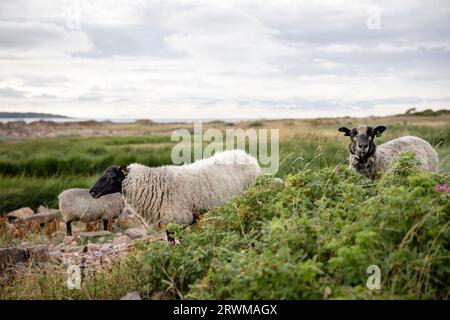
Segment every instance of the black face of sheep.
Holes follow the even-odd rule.
[[[110,166],[104,173],[97,181],[94,185],[89,191],[92,197],[96,199],[102,196],[113,193],[122,192],[122,183],[127,173],[127,168],[124,166]]]
[[[376,150],[376,146],[374,141],[376,137],[380,136],[382,132],[386,131],[386,126],[378,126],[374,128],[361,125],[356,128],[351,129],[351,130],[345,127],[342,127],[337,130],[344,133],[345,136],[349,136],[350,140],[349,148],[349,152],[357,157],[362,160],[365,160],[374,154]]]

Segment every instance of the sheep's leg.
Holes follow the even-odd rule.
[[[104,230],[106,231],[108,228],[108,221],[109,223],[108,219],[103,219]]]
[[[72,236],[72,230],[71,225],[72,221],[67,221],[66,224],[66,232],[67,236]]]

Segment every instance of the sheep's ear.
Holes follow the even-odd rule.
[[[351,130],[345,127],[342,127],[338,129],[338,131],[343,132],[345,136],[350,136],[350,132]]]
[[[127,166],[120,166],[119,168],[119,172],[121,172],[125,177],[128,173],[128,171]]]
[[[380,137],[383,132],[387,129],[385,126],[378,126],[373,129],[374,134],[376,137]]]

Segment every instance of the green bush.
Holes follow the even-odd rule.
[[[128,291],[137,290],[146,298],[225,299],[338,299],[448,299],[450,272],[450,195],[443,191],[435,191],[435,185],[449,183],[447,175],[421,172],[412,154],[404,154],[379,181],[373,182],[347,169],[345,146],[331,138],[325,138],[285,140],[280,146],[282,164],[278,175],[286,180],[283,186],[273,184],[270,177],[262,177],[240,197],[236,198],[219,208],[207,212],[201,220],[189,227],[169,226],[170,232],[181,243],[172,246],[162,242],[146,241],[135,244],[133,253],[116,264],[111,272],[99,272],[84,281],[82,290],[68,290],[63,283],[67,277],[65,270],[57,268],[51,272],[38,269],[7,284],[0,283],[0,298],[67,299],[119,298]],[[35,208],[42,204],[52,207],[56,206],[56,197],[62,190],[73,187],[89,187],[103,169],[112,164],[126,164],[135,161],[150,165],[170,163],[170,146],[164,138],[133,137],[93,138],[68,137],[0,145],[0,213],[24,206]],[[381,290],[366,289],[367,267],[372,264],[381,267]],[[435,134],[436,139],[444,138],[448,131],[439,129],[434,133],[427,131],[430,137]],[[441,160],[448,152],[448,143],[439,149]],[[403,129],[392,127],[393,135]]]
[[[243,197],[238,197],[219,208],[207,212],[202,219],[190,227],[168,226],[170,233],[179,241],[179,245],[169,245],[164,242],[144,241],[135,245],[133,254],[116,265],[112,273],[99,273],[91,279],[86,279],[82,291],[73,292],[56,288],[41,289],[28,280],[26,285],[17,281],[4,289],[4,298],[118,298],[123,291],[115,285],[119,280],[127,290],[138,290],[146,298],[223,299],[323,299],[448,299],[450,294],[448,283],[450,276],[450,196],[446,191],[435,191],[435,185],[449,183],[445,176],[419,171],[411,154],[404,154],[380,181],[373,182],[341,166],[314,171],[308,169],[286,176],[284,186],[274,185],[268,176],[260,177],[253,187],[249,188]],[[371,265],[377,265],[381,271],[381,290],[366,289],[367,269]],[[64,273],[54,273],[52,277],[64,278]],[[58,283],[54,278],[48,283]]]
[[[450,197],[446,192],[435,192],[434,186],[443,182],[443,177],[429,173],[417,172],[404,180],[405,173],[417,170],[407,154],[395,164],[396,168],[383,180],[375,184],[345,169],[324,169],[319,172],[303,171],[287,178],[285,187],[278,191],[270,189],[264,179],[247,193],[245,197],[206,216],[213,217],[223,217],[228,220],[226,229],[234,226],[229,232],[238,233],[245,241],[226,258],[212,259],[205,264],[208,268],[204,277],[198,279],[186,294],[191,298],[236,299],[313,299],[322,298],[325,288],[331,289],[331,298],[449,298],[448,281],[450,274],[448,249],[450,245]],[[382,290],[368,290],[365,285],[367,279],[366,268],[373,264],[378,265],[382,273]],[[204,228],[214,233],[218,232],[216,223]],[[214,247],[229,246],[223,240],[210,245]]]

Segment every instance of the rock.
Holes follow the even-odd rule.
[[[128,229],[133,228],[137,228],[142,226],[142,224],[138,218],[130,212],[128,208],[126,206],[122,211],[122,212],[116,220],[113,225],[113,231],[116,232],[122,232]]]
[[[158,291],[152,294],[151,299],[152,300],[173,300],[175,299],[175,295],[173,291],[173,289],[170,290]]]
[[[328,300],[329,296],[332,294],[332,290],[328,287],[325,287],[324,289],[323,298],[324,300]]]
[[[35,214],[31,216],[26,217],[22,219],[24,223],[35,222],[40,225],[43,224],[50,222],[55,219],[60,219],[62,216],[58,209],[56,212],[42,213]]]
[[[98,238],[98,242],[103,243],[107,240],[106,239],[103,235],[102,237]]]
[[[25,272],[25,271],[27,268],[27,264],[24,262],[17,262],[14,266],[14,267],[16,270],[20,270],[21,268],[21,272]]]
[[[91,232],[81,232],[76,235],[82,239],[90,239],[99,238],[111,235],[112,233],[108,231],[95,231]]]
[[[74,240],[75,238],[72,236],[66,236],[64,239],[63,243],[67,245],[71,244]]]
[[[142,300],[141,296],[140,296],[139,292],[135,291],[133,291],[128,293],[119,300]]]
[[[89,243],[84,247],[87,249],[84,249],[88,252],[90,252],[98,250],[98,246],[94,243]]]
[[[129,236],[125,235],[118,237],[113,240],[113,244],[119,246],[124,247],[128,247],[131,243],[131,238]]]
[[[135,239],[140,238],[146,235],[146,231],[141,227],[137,228],[132,228],[128,229],[123,233],[128,236],[132,239]]]
[[[48,247],[45,245],[35,245],[37,246],[29,247],[28,250],[29,258],[33,260],[34,261],[40,262],[44,262],[48,261],[50,256]]]
[[[60,230],[66,230],[66,222],[62,221],[59,221],[59,226],[58,226]]]
[[[12,221],[16,219],[23,219],[34,215],[34,213],[32,209],[28,207],[24,207],[19,209],[18,209],[7,214],[8,220]]]
[[[5,224],[6,228],[6,231],[7,235],[13,235],[15,234],[17,230],[15,226],[9,223],[7,223]]]
[[[23,262],[27,260],[26,250],[23,248],[19,248],[15,247],[13,248],[4,248],[0,249],[0,270],[4,269],[8,266],[17,264],[19,262]]]
[[[54,264],[61,264],[63,261],[62,257],[58,254],[56,253],[52,253],[49,258],[49,261]]]
[[[18,247],[6,248],[0,249],[0,271],[10,265],[15,265],[19,263],[24,263],[31,259],[36,262],[43,262],[48,261],[49,257],[49,251],[47,246],[43,245],[36,245],[38,246],[26,247]]]
[[[282,179],[278,178],[275,178],[270,182],[274,185],[284,186],[284,181]]]
[[[75,245],[72,243],[71,242],[71,246],[69,246],[65,248],[64,247],[64,252],[68,253],[72,253],[77,252],[81,249],[80,248],[76,246],[77,243],[75,243]]]
[[[45,207],[41,205],[41,206],[38,207],[37,212],[38,213],[43,214],[54,213],[59,212],[59,209],[54,209]]]
[[[111,243],[107,243],[107,244],[102,245],[100,249],[100,251],[105,252],[110,251],[112,249],[112,245]]]

